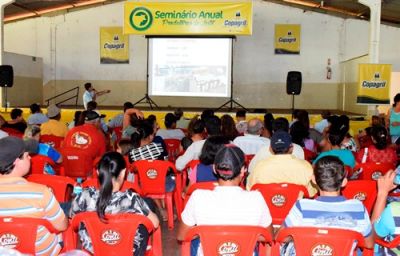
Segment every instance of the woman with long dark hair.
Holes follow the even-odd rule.
[[[226,114],[221,117],[221,134],[228,138],[231,141],[233,141],[236,137],[240,135],[237,129],[236,130],[236,125],[234,120],[230,115]]]
[[[151,221],[155,227],[158,227],[159,221],[155,213],[149,207],[149,206],[139,194],[130,189],[123,192],[120,191],[125,178],[126,166],[125,160],[121,154],[116,152],[109,152],[104,154],[98,164],[98,178],[100,186],[99,190],[93,187],[85,188],[72,202],[70,217],[72,217],[80,212],[95,211],[101,220],[106,221],[106,214],[129,213],[139,214],[147,216]],[[134,238],[134,250],[133,255],[140,256],[145,254],[147,244],[148,234],[144,227],[140,226]],[[84,225],[79,226],[79,235],[84,249],[93,253],[93,245]]]

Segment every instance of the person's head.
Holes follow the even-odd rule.
[[[298,109],[294,109],[292,112],[292,116],[294,119],[298,119],[298,114],[300,110]]]
[[[183,115],[184,114],[182,109],[181,108],[177,108],[174,112],[174,114],[177,120],[180,120]]]
[[[22,115],[23,111],[21,109],[15,108],[14,110],[13,108],[10,114],[11,119],[14,120],[22,120]]]
[[[60,120],[61,116],[61,109],[59,108],[55,105],[50,105],[47,109],[47,115],[49,119]]]
[[[188,125],[188,133],[191,137],[192,136],[195,134],[203,134],[205,130],[205,126],[204,121],[198,118],[198,116],[194,116],[196,117],[192,118]]]
[[[24,135],[24,139],[34,139],[38,141],[39,141],[40,137],[40,134],[41,130],[40,126],[36,125],[28,125],[26,129],[25,130]]]
[[[400,101],[400,93],[399,93],[397,94],[396,94],[393,101],[394,101],[393,106],[394,107],[396,107]]]
[[[381,117],[377,116],[378,115],[373,115],[371,118],[371,126],[384,125],[381,120],[382,120]]]
[[[78,111],[80,110],[76,111],[75,110],[74,117],[74,121],[73,119],[74,123],[74,126],[77,126],[79,122],[81,114],[82,114],[82,111]]]
[[[344,132],[340,130],[340,127],[334,126],[331,125],[328,132],[328,142],[333,146],[339,147],[344,139],[345,137],[345,133],[342,133]]]
[[[290,129],[290,134],[292,138],[292,142],[297,144],[303,147],[305,146],[304,144],[304,140],[309,137],[309,132],[307,128],[299,121],[295,121],[297,122],[293,123]]]
[[[266,113],[264,116],[264,125],[265,129],[267,129],[270,133],[271,135],[272,133],[272,125],[274,121],[274,117],[272,113]]]
[[[292,140],[290,135],[287,131],[279,130],[272,135],[270,145],[272,151],[275,155],[290,154],[292,153]]]
[[[345,186],[347,182],[346,173],[343,162],[339,158],[335,156],[326,156],[319,159],[315,164],[314,172],[314,176],[312,177],[313,181],[318,187],[320,191],[329,192],[339,192],[341,188]]]
[[[263,124],[261,120],[257,118],[253,118],[249,120],[247,127],[247,133],[253,135],[261,135],[263,127]]]
[[[347,134],[350,128],[350,120],[348,116],[346,115],[342,115],[340,116],[339,117],[339,121],[340,125],[339,129],[345,134]]]
[[[134,108],[134,105],[130,102],[125,102],[123,106],[123,111],[125,112],[127,109]]]
[[[214,158],[219,149],[224,145],[230,143],[229,139],[227,137],[218,135],[216,136],[211,136],[207,138],[202,148],[202,150],[199,158],[200,162],[204,164],[205,165],[209,165],[213,163],[214,162]]]
[[[35,103],[34,103],[30,105],[30,110],[32,114],[39,113],[41,112],[41,108],[39,104]]]
[[[238,131],[237,131],[234,119],[230,116],[231,115],[226,114],[221,117],[221,133],[229,138],[233,140],[233,139],[239,135]]]
[[[149,122],[141,121],[139,125],[137,127],[136,131],[132,133],[131,138],[132,143],[134,148],[137,148],[148,144],[151,143],[154,137],[154,130],[152,126]]]
[[[323,119],[327,119],[330,115],[331,117],[331,112],[328,110],[324,110],[321,112],[321,116]]]
[[[131,140],[129,139],[121,139],[118,143],[117,148],[117,152],[123,155],[127,155],[129,151],[133,148],[133,144]]]
[[[220,118],[214,115],[205,120],[205,124],[206,132],[207,132],[209,136],[218,135],[222,134],[221,133],[221,122]]]
[[[97,166],[98,174],[98,179],[100,186],[99,197],[96,203],[96,208],[97,214],[101,220],[105,220],[105,208],[109,205],[113,190],[114,191],[118,191],[121,187],[124,181],[126,168],[126,163],[124,157],[120,153],[116,152],[106,152],[102,157],[99,162]]]
[[[385,149],[388,145],[388,133],[386,128],[382,126],[373,126],[371,135],[373,143],[377,149],[381,150]]]
[[[236,120],[240,121],[245,120],[246,120],[246,110],[238,110],[236,113]]]
[[[155,134],[159,128],[158,124],[156,120],[156,116],[154,115],[149,115],[147,119],[145,119],[153,128]]]
[[[166,128],[169,129],[174,129],[176,128],[176,124],[177,120],[175,115],[171,113],[167,113],[165,116],[164,123]]]
[[[205,122],[206,122],[206,120],[210,117],[214,116],[214,110],[210,109],[207,109],[203,110],[203,111],[201,115],[201,119]]]
[[[12,136],[7,136],[7,137],[0,139],[0,175],[7,175],[15,177],[22,177],[29,173],[30,167],[30,158],[28,152],[25,151],[25,145],[22,139]]]
[[[308,112],[305,110],[299,110],[297,114],[297,120],[300,121],[303,125],[304,126],[308,129],[309,129],[310,125],[309,116]]]
[[[84,84],[85,90],[90,91],[91,91],[92,87],[92,84],[88,82],[89,83],[86,83]]]
[[[274,120],[272,124],[272,128],[273,132],[279,131],[280,130],[284,131],[289,132],[289,123],[287,119],[282,117],[279,117]]]
[[[219,180],[228,181],[236,180],[238,186],[245,172],[245,155],[242,150],[238,147],[231,144],[228,145],[224,145],[217,153],[214,160],[214,172]]]
[[[91,101],[87,103],[87,109],[88,111],[92,111],[97,109],[97,105],[96,101]]]
[[[97,128],[100,127],[100,119],[103,117],[100,115],[95,111],[84,111],[86,115],[85,116],[85,124],[90,124],[96,126]]]

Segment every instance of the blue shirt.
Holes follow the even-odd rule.
[[[400,235],[400,202],[393,202],[388,205],[383,212],[379,219],[375,222],[374,226],[376,233],[379,237],[383,237],[387,241],[391,241],[394,235]],[[400,247],[395,248],[391,249],[380,247],[382,246],[375,245],[375,255],[400,255]]]
[[[41,124],[47,122],[49,120],[47,116],[42,113],[35,113],[30,115],[27,120],[27,124],[32,125],[37,124]]]
[[[349,166],[352,168],[354,168],[355,164],[355,159],[353,154],[350,150],[344,149],[332,149],[332,150],[324,152],[321,153],[313,162],[313,164],[317,164],[315,163],[321,158],[325,156],[335,156],[339,158],[344,164],[344,165]]]
[[[38,154],[41,155],[46,156],[53,160],[55,162],[57,162],[61,156],[59,152],[58,152],[50,146],[48,144],[40,143],[39,142],[38,149]]]

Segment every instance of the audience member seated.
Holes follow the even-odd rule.
[[[245,110],[238,110],[236,113],[236,128],[240,135],[245,133],[247,129],[246,112]]]
[[[133,148],[133,144],[131,140],[129,139],[121,139],[118,143],[116,151],[123,155],[123,156],[128,155],[128,154]]]
[[[219,149],[220,149],[226,144],[230,143],[230,140],[224,136],[216,135],[218,136],[211,136],[207,138],[203,146],[200,157],[199,156],[200,163],[191,170],[189,174],[189,183],[188,187],[193,184],[199,182],[214,181],[218,180],[213,170],[213,165],[215,156]]]
[[[265,159],[258,162],[254,169],[250,174],[247,180],[247,189],[250,190],[252,186],[258,183],[262,184],[277,183],[291,183],[300,185],[304,185],[307,189],[310,196],[316,195],[316,189],[311,182],[313,171],[311,164],[305,160],[299,159],[292,155],[293,146],[290,135],[284,131],[277,131],[272,135],[270,148],[272,155]]]
[[[106,134],[108,133],[108,128],[107,123],[106,125],[104,118],[107,116],[105,115],[100,113],[100,112],[97,108],[98,105],[96,101],[91,101],[87,103],[87,111],[93,111],[98,113],[100,117],[100,126],[102,131]]]
[[[316,153],[316,145],[314,141],[308,136],[310,136],[309,129],[303,125],[300,121],[296,121],[290,128],[290,134],[292,138],[292,142],[297,144],[301,146],[302,148],[312,152]]]
[[[67,229],[68,225],[68,221],[53,194],[47,187],[39,184],[29,182],[23,178],[30,171],[30,158],[28,152],[25,152],[25,146],[23,140],[15,137],[10,136],[0,140],[0,193],[3,195],[1,201],[1,213],[2,217],[6,216],[17,217],[26,217],[46,219],[53,225],[56,230],[63,231]],[[45,228],[39,228],[36,237],[36,255],[58,255],[62,246],[62,240],[61,235],[52,234]]]
[[[42,124],[41,127],[42,132],[40,133],[43,135],[52,135],[60,137],[65,137],[68,131],[68,129],[65,123],[61,121],[60,122],[61,116],[61,109],[59,108],[55,105],[50,105],[47,110],[47,115],[49,119],[49,121]]]
[[[298,115],[297,113],[298,119],[298,121],[303,124],[304,128],[305,126],[309,133],[309,138],[313,140],[314,141],[316,145],[322,146],[323,140],[324,138],[322,134],[315,129],[311,127],[310,126],[309,113],[305,110],[299,110]]]
[[[233,144],[234,144],[240,148],[246,155],[255,155],[262,147],[269,146],[270,144],[270,140],[266,138],[261,136],[263,129],[263,125],[262,121],[257,118],[252,118],[254,119],[250,119],[248,123],[247,130],[244,135],[245,136],[240,136],[236,138],[233,142]]]
[[[149,115],[147,119],[144,120],[153,127],[153,133],[156,134],[159,129],[159,126],[157,122],[156,117],[155,115]],[[155,135],[153,139],[153,141],[154,143],[162,145],[164,151],[167,152],[167,147],[165,143],[163,138],[161,136]]]
[[[331,114],[329,110],[323,110],[321,114],[322,120],[318,122],[317,121],[314,125],[315,131],[316,129],[319,133],[323,134],[325,128],[328,127],[329,123],[328,122],[328,118]]]
[[[157,136],[161,136],[164,140],[167,139],[174,139],[181,140],[185,135],[181,129],[177,129],[176,126],[176,120],[177,122],[176,116],[172,113],[167,113],[165,116],[164,122],[166,129],[159,129],[156,134]]]
[[[130,102],[125,102],[123,106],[123,113],[121,113],[115,116],[108,122],[107,126],[112,129],[118,127],[122,127],[123,125],[123,120],[125,111],[128,109],[134,108],[133,104]]]
[[[177,158],[175,163],[177,170],[182,171],[191,160],[195,160],[199,158],[202,148],[205,142],[205,139],[204,139],[192,143],[187,149],[184,154]],[[216,115],[208,117],[203,117],[202,119],[205,123],[205,129],[208,136],[220,135],[221,133],[221,121]]]
[[[187,129],[190,121],[191,120],[184,117],[184,113],[182,109],[181,108],[177,108],[174,112],[174,114],[176,117],[177,123],[176,127],[180,129]]]
[[[15,130],[23,134],[27,126],[27,125],[22,115],[23,111],[21,109],[15,108],[17,109],[12,109],[10,116],[12,120],[6,121],[2,126],[2,128],[10,128]]]
[[[312,227],[339,228],[351,230],[359,232],[366,238],[365,242],[367,248],[372,248],[373,244],[373,236],[370,219],[367,211],[361,201],[354,199],[348,200],[340,195],[341,188],[345,186],[347,182],[346,173],[344,166],[341,160],[334,156],[325,156],[317,161],[314,169],[313,182],[317,184],[319,192],[319,196],[315,199],[299,199],[290,211],[283,224],[282,228],[301,226]],[[288,243],[281,248],[281,255],[295,255],[294,250],[293,243]]]
[[[187,131],[187,136],[182,139],[181,142],[181,151],[185,151],[193,142],[202,140],[204,139],[205,131],[205,125],[203,120],[199,119],[199,115],[197,115],[191,119],[188,126]]]
[[[356,157],[356,161],[360,163],[372,162],[377,163],[389,163],[395,165],[397,161],[397,157],[396,150],[388,145],[388,134],[386,128],[382,126],[374,126],[371,131],[372,135],[371,136],[373,144],[367,147],[362,149],[357,153]]]
[[[350,133],[351,133],[350,128],[350,121],[349,117],[345,115],[341,115],[339,118],[339,120],[341,124],[344,128],[343,133],[345,133],[344,139],[343,140],[341,144],[341,148],[343,149],[347,149],[353,152],[357,152],[358,151],[358,147],[356,142],[355,140]]]
[[[226,114],[221,117],[221,134],[226,137],[231,141],[232,141],[237,137],[244,134],[239,134],[239,133],[236,128],[236,126],[234,120],[230,115]]]
[[[128,213],[146,215],[157,228],[159,224],[159,220],[154,212],[139,194],[130,189],[123,192],[120,191],[124,181],[126,169],[126,164],[122,155],[116,152],[109,152],[103,155],[98,165],[98,176],[100,187],[100,191],[93,187],[86,188],[73,200],[71,208],[71,218],[75,215],[81,212],[92,211],[96,211],[101,220],[106,221],[105,214]],[[133,255],[137,256],[145,254],[149,235],[145,227],[139,226],[134,239],[134,250]],[[93,254],[93,245],[84,225],[81,225],[79,229],[80,238],[83,248]]]
[[[123,125],[122,134],[122,138],[130,138],[132,134],[136,131],[136,128],[138,124],[139,120],[143,119],[144,117],[143,113],[139,110],[134,108],[128,108],[124,113]]]
[[[274,121],[274,117],[272,113],[267,113],[264,115],[264,119],[263,124],[264,122],[264,127],[263,131],[261,135],[262,137],[269,138],[271,137],[273,132],[272,129],[272,125]]]
[[[266,145],[266,146],[260,148],[253,158],[250,162],[248,169],[248,172],[251,173],[259,161],[263,160],[267,158],[272,155],[272,154],[270,150],[270,145]],[[275,132],[281,130],[287,132],[289,132],[289,123],[287,119],[282,117],[281,117],[274,120],[272,128],[274,133]],[[304,155],[304,151],[300,145],[293,143],[292,142],[293,150],[292,148],[292,153],[296,158],[301,159],[305,159]]]
[[[74,115],[74,119],[68,124],[68,130],[69,130],[79,125],[82,125],[82,123],[80,123],[80,119],[82,112],[82,111],[77,110],[79,111],[75,111]]]
[[[325,156],[335,156],[339,158],[346,166],[351,166],[349,167],[354,168],[355,164],[355,160],[354,156],[350,150],[346,149],[341,149],[340,146],[345,136],[347,127],[337,125],[333,124],[329,126],[329,130],[327,136],[326,145],[325,147],[326,151],[321,153],[314,161],[313,164],[314,164],[321,158]]]
[[[364,130],[360,130],[358,136],[358,141],[360,149],[367,147],[373,144],[371,136],[372,136],[372,129],[376,126],[381,126],[385,127],[385,123],[384,118],[374,115],[371,117],[371,122],[369,127],[365,128]]]
[[[64,140],[63,147],[70,147],[86,151],[93,160],[98,157],[100,157],[105,153],[106,149],[106,144],[104,135],[100,129],[100,117],[98,113],[93,111],[83,111],[83,115],[85,115],[85,122],[83,125],[77,126],[71,129],[67,134]]]
[[[40,125],[48,121],[48,117],[42,113],[41,108],[39,104],[34,103],[30,105],[30,107],[31,115],[28,117],[27,122],[28,125]]]
[[[214,166],[215,173],[218,178],[218,182],[219,186],[216,186],[214,190],[195,190],[189,199],[184,210],[181,215],[182,221],[179,227],[177,236],[178,240],[182,239],[189,228],[196,225],[252,225],[265,227],[272,235],[272,228],[271,224],[272,220],[269,210],[261,194],[257,191],[244,191],[239,185],[245,173],[244,158],[244,154],[238,147],[231,145],[227,145],[218,151],[215,157]],[[192,240],[192,250],[191,255],[202,255],[201,245],[199,248],[199,240]]]

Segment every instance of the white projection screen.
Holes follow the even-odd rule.
[[[232,38],[188,38],[154,37],[149,39],[148,68],[148,93],[152,96],[180,96],[203,97],[231,97],[232,47]]]

